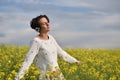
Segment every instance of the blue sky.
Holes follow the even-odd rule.
[[[89,48],[120,48],[120,0],[42,0],[44,1],[36,0],[0,0],[0,43],[10,44],[21,45],[29,45],[30,42],[38,33],[31,29],[29,24],[31,19],[41,14],[46,14],[50,19],[51,29],[50,34],[53,35],[61,47],[70,47]]]

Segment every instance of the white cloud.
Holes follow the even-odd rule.
[[[120,34],[120,32],[108,31],[110,32],[95,32],[97,33],[91,32],[72,32],[62,31],[60,32],[54,32],[53,34],[57,40],[62,46],[73,47],[89,48],[113,48],[113,47],[115,48],[120,47],[120,36],[117,34]]]
[[[88,14],[79,13],[75,12],[71,13],[67,13],[63,12],[65,14],[63,15],[60,14],[60,16],[59,14],[60,18],[58,17],[52,19],[53,23],[52,21],[52,26],[55,26],[54,30],[59,30],[57,31],[62,30],[76,31],[74,30],[78,31],[82,31],[84,28],[84,31],[92,31],[90,30],[95,31],[93,30],[98,31],[102,31],[106,30],[104,31],[115,30],[120,30],[120,26],[119,28],[120,22],[120,14],[116,13],[118,14],[100,14],[102,13],[98,14],[94,13]],[[54,16],[56,16],[55,14]]]
[[[28,5],[26,6],[33,4],[31,5],[36,5],[38,7],[36,4],[39,4],[39,6],[44,5],[53,5],[67,7],[76,7],[80,8],[85,7],[87,8],[99,10],[109,11],[113,10],[111,11],[120,11],[119,9],[120,1],[118,0],[98,0],[100,1],[96,0],[73,0],[75,1],[71,0],[49,0],[51,1],[46,0],[42,1],[36,0],[28,0],[30,1],[24,0],[7,0],[8,3],[12,2],[16,3],[20,3]]]
[[[29,28],[24,28],[26,29],[19,30],[15,29],[17,30],[10,30],[4,33],[6,35],[4,37],[0,37],[0,42],[3,43],[7,44],[5,43],[10,44],[24,45],[29,45],[30,44],[30,40],[34,39],[33,38],[34,35],[35,37],[36,32],[35,34],[35,30],[34,32],[33,30]]]
[[[71,0],[60,0],[59,4],[60,2],[60,5],[72,7],[77,7],[81,8],[82,7],[86,7],[90,9],[100,10],[105,11],[111,11],[109,12],[114,11],[119,12],[120,10],[119,9],[120,1],[116,0],[98,0],[100,1],[96,0],[73,0],[75,1]]]
[[[103,16],[105,15],[101,16],[98,17],[97,15],[95,18],[91,18],[90,20],[84,20],[87,21],[88,24],[98,28],[108,28],[108,29],[113,27],[113,29],[119,26],[120,24],[120,14],[109,14],[107,15]]]
[[[91,13],[98,15],[107,15],[109,14],[103,11],[94,11]]]
[[[58,1],[56,0],[56,4],[58,2],[60,4],[57,4],[61,6],[72,7],[90,7],[92,5],[83,1],[75,0],[76,1],[70,0],[62,0]]]

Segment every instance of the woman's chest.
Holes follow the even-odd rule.
[[[43,42],[40,48],[39,49],[39,53],[43,56],[53,56],[57,55],[57,49],[54,43],[52,42]]]

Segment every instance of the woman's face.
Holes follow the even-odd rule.
[[[50,26],[46,18],[42,17],[44,18],[41,18],[38,22],[40,23],[41,29],[40,27],[40,32],[46,32],[50,31]]]

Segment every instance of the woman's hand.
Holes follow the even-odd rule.
[[[82,64],[81,63],[80,61],[78,61],[74,63],[78,64]]]

